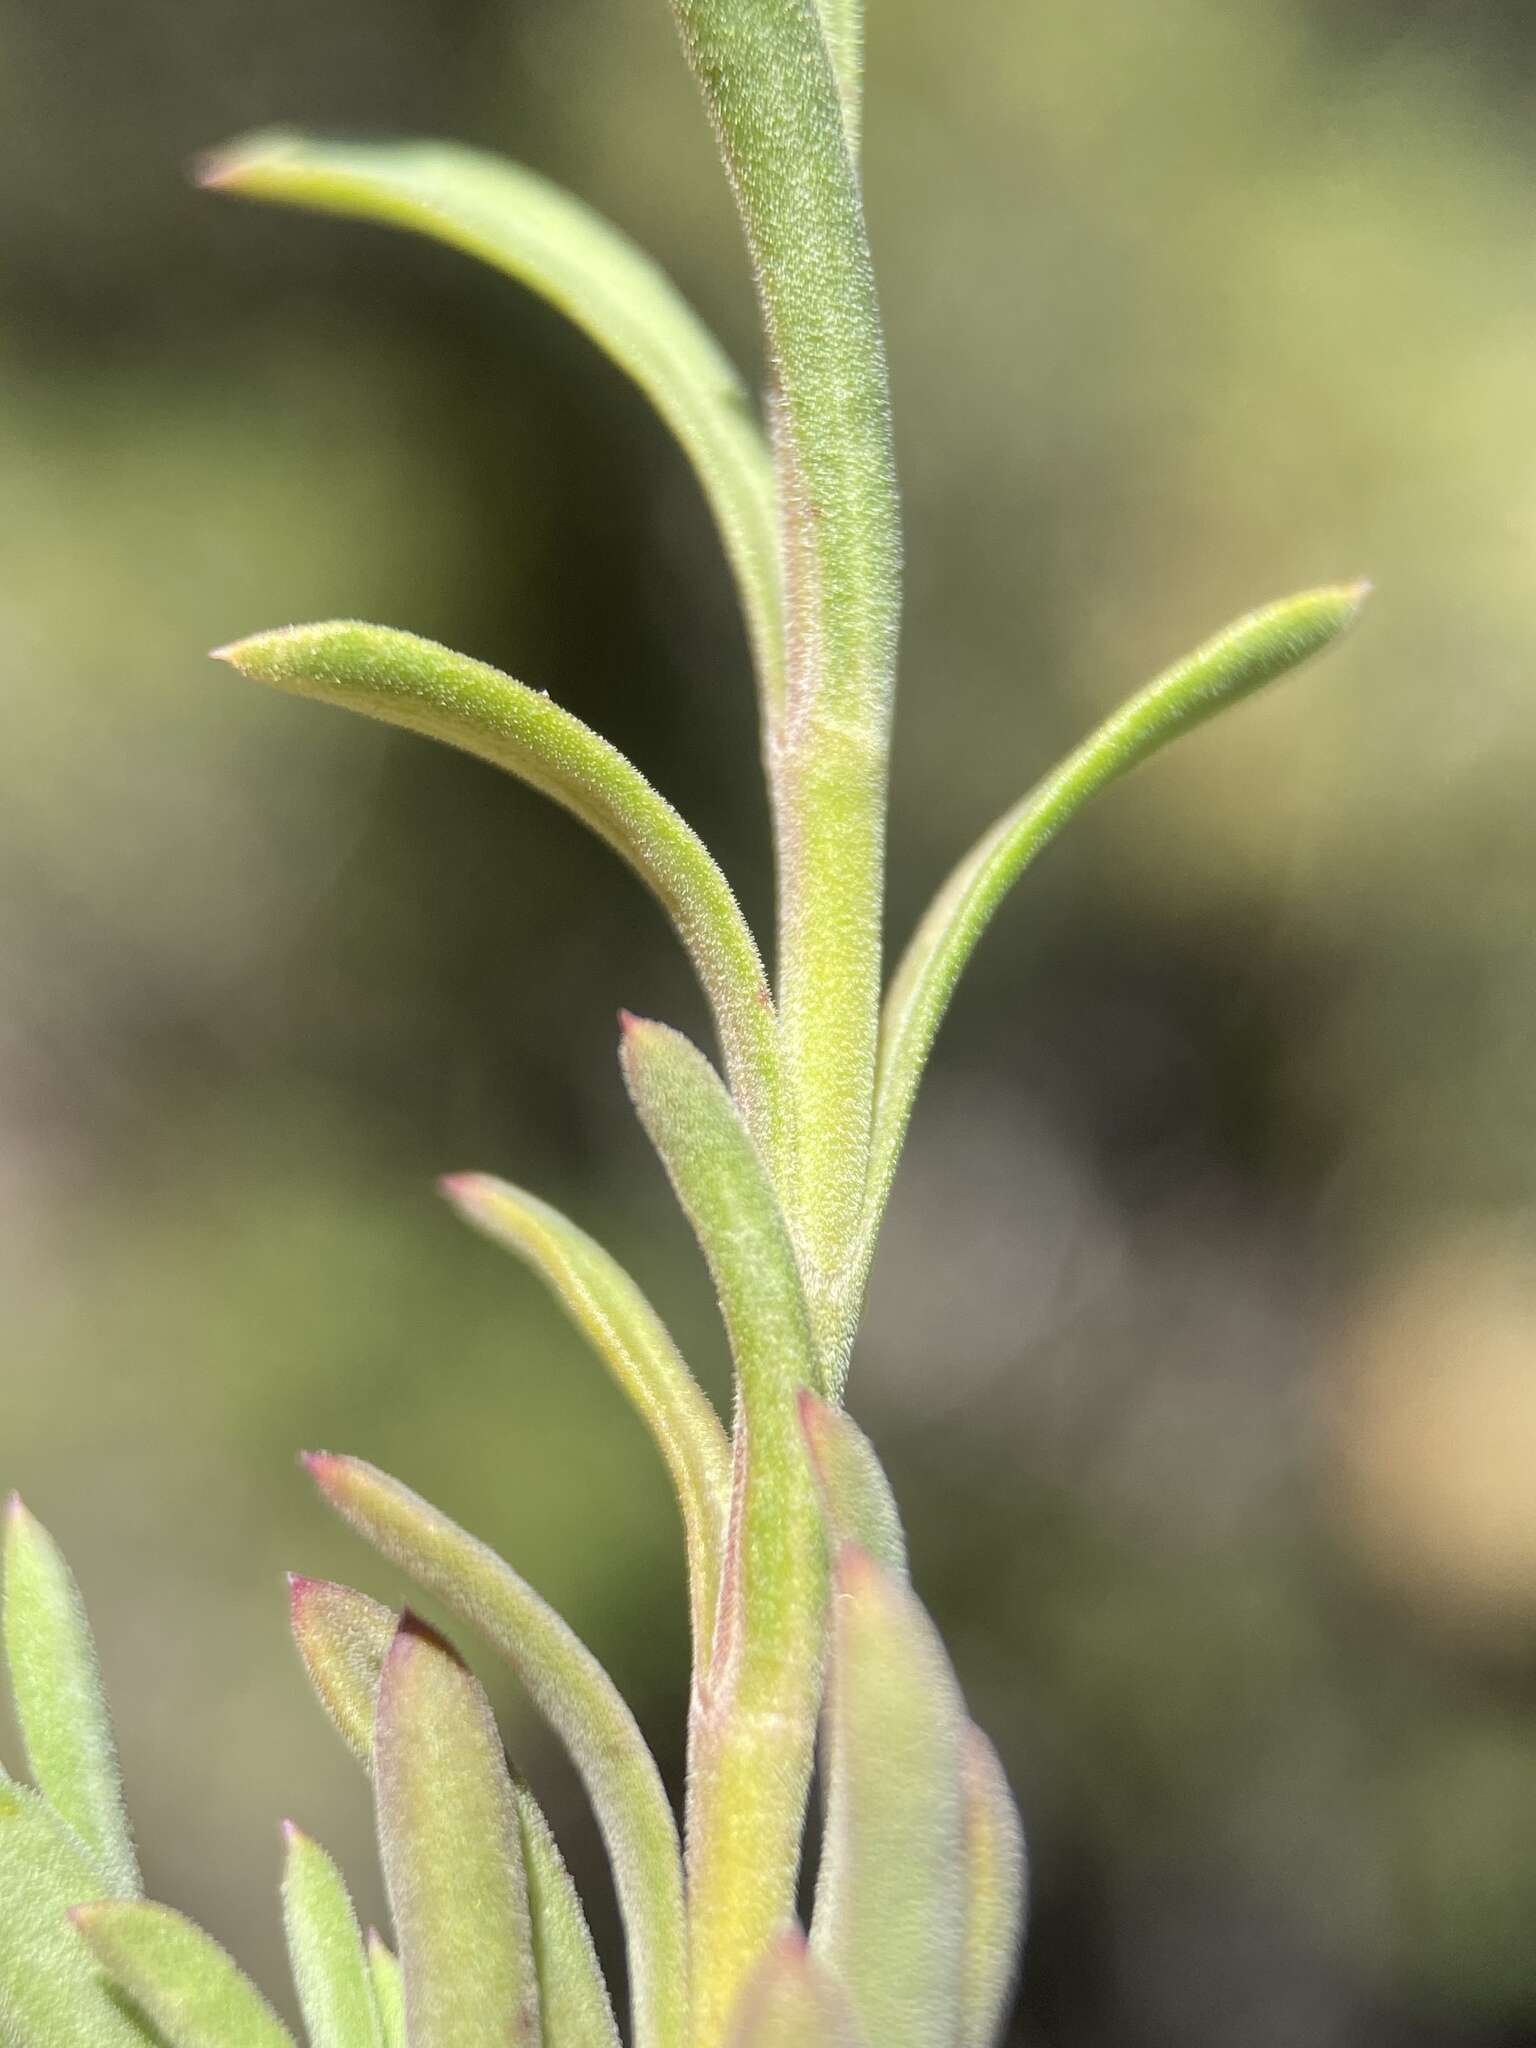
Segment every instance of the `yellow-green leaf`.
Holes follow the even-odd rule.
[[[292,2038],[260,1993],[220,1946],[183,1915],[161,1905],[135,1901],[78,1907],[71,1917],[111,1984],[158,2030],[168,2048],[294,2048]]]
[[[1018,1963],[1026,1910],[1027,1870],[1023,1828],[1000,1761],[989,1740],[973,1724],[966,1729],[963,1757],[966,1879],[966,1911],[959,2048],[991,2048],[998,2037]]]
[[[362,1937],[344,1880],[335,1864],[319,1844],[290,1823],[285,1823],[286,1856],[282,1887],[283,1914],[289,1955],[309,2048],[385,2048]]]

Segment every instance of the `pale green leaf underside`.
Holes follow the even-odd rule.
[[[407,2048],[403,1977],[398,1960],[375,1930],[370,1929],[367,1940],[368,1962],[385,2048]]]
[[[965,1732],[962,1775],[965,1823],[966,1909],[959,2048],[992,2048],[1000,2029],[1023,1938],[1027,1877],[1024,1831],[1000,1761],[988,1739],[972,1723]]]
[[[622,1060],[629,1092],[706,1257],[731,1343],[738,1388],[738,1462],[730,1544],[712,1657],[698,1674],[688,1806],[688,1854],[694,1953],[694,2039],[716,2039],[746,1970],[793,1908],[803,1809],[812,1764],[825,1581],[822,1540],[796,1397],[818,1372],[792,1245],[760,1157],[712,1066],[684,1036],[659,1024],[626,1018]]]
[[[85,1906],[75,1913],[75,1922],[99,1965],[115,1986],[158,2030],[169,2048],[294,2048],[292,2038],[260,1993],[222,1948],[184,1916],[164,1906],[136,1901]]]
[[[813,1950],[848,1988],[865,2037],[882,2048],[928,2048],[951,2037],[960,1992],[964,1930],[963,1876],[962,1743],[967,1717],[943,1645],[910,1588],[851,1544],[840,1553],[834,1579],[825,1750],[827,1817],[811,1935]]]
[[[93,1904],[103,1897],[106,1883],[97,1863],[74,1833],[31,1788],[0,1782],[0,2039],[10,2048],[133,2048],[160,2048],[109,1993],[68,1917],[71,1909]]]
[[[811,1954],[798,1928],[792,1928],[774,1943],[745,1984],[735,2007],[727,2037],[727,2048],[864,2048],[848,1994]]]
[[[42,1526],[14,1496],[5,1515],[4,1639],[13,1700],[32,1779],[41,1794],[81,1840],[101,1868],[105,1896],[134,1897],[142,1886],[124,1808],[115,1744],[90,1629],[78,1587],[61,1552]]]
[[[863,41],[864,0],[819,0],[820,12],[842,103],[850,150],[856,160],[859,152],[862,105]]]
[[[282,1888],[283,1917],[292,1972],[310,2048],[385,2048],[363,1940],[346,1886],[335,1863],[318,1843],[290,1826]]]
[[[442,1186],[467,1221],[518,1255],[541,1276],[605,1362],[647,1426],[667,1466],[680,1506],[687,1548],[694,1642],[701,1658],[708,1652],[717,1601],[731,1478],[730,1448],[722,1425],[656,1313],[629,1275],[598,1243],[539,1198],[487,1175],[455,1175]]]
[[[530,1792],[514,1777],[513,1792],[522,1839],[544,2034],[543,2048],[601,2048],[617,2042],[617,2029],[581,1905],[549,1827]],[[325,1676],[315,1687],[328,1714],[359,1762],[372,1771],[374,1726],[380,1674],[396,1629],[396,1617],[385,1607],[350,1589],[321,1582],[299,1581],[295,1590],[295,1629],[302,1630],[307,1668]]]
[[[500,1738],[487,1700],[473,1676],[443,1639],[407,1615],[401,1622],[384,1663],[375,1728],[374,1775],[381,1855],[404,1978],[407,2034],[413,2048],[537,2048],[540,2038],[539,2006],[520,1833]]]
[[[696,833],[618,750],[547,696],[489,666],[405,632],[343,620],[254,635],[217,653],[241,672],[287,692],[350,709],[457,747],[502,768],[568,809],[628,862],[667,909],[710,999],[733,1087],[753,1128],[771,1144],[778,1100],[778,1047],[773,1005],[756,944],[725,878]]]
[[[1245,616],[1164,673],[1128,701],[993,826],[952,872],[924,916],[892,978],[883,1015],[874,1141],[862,1258],[867,1266],[922,1072],[957,981],[994,912],[1031,861],[1088,799],[1176,738],[1326,647],[1355,619],[1368,588],[1358,584],[1312,590]]]
[[[845,1411],[808,1393],[801,1396],[801,1418],[822,1503],[828,1541],[834,1555],[847,1543],[855,1544],[897,1578],[906,1579],[908,1567],[904,1531],[891,1485],[870,1442]]]
[[[656,1766],[627,1706],[596,1659],[559,1617],[495,1554],[406,1488],[362,1461],[316,1454],[308,1460],[313,1477],[330,1503],[377,1548],[484,1635],[507,1657],[582,1775],[608,1849],[628,1938],[637,2048],[672,2048],[683,2039],[687,1999],[687,1948],[680,1858],[675,1824]]]
[[[755,654],[770,704],[778,704],[783,689],[783,637],[771,462],[750,393],[718,343],[659,268],[632,241],[581,202],[526,168],[480,152],[433,142],[347,143],[274,130],[237,141],[207,158],[200,172],[203,183],[244,196],[402,227],[454,246],[522,282],[563,313],[638,384],[677,439],[701,480],[722,535],[742,597]],[[849,0],[835,0],[838,14],[851,12]]]

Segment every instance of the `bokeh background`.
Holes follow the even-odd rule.
[[[1106,797],[1030,877],[985,944],[940,1045],[889,1224],[852,1394],[906,1501],[919,1579],[1030,1817],[1037,1904],[1014,2041],[1068,2048],[1507,2048],[1536,2040],[1536,801],[1536,16],[1525,6],[1433,0],[871,0],[867,190],[892,348],[911,570],[894,817],[893,937],[974,833],[1098,712],[1233,613],[1306,583],[1369,572],[1379,595],[1348,645]],[[202,650],[289,618],[372,616],[444,638],[544,686],[624,745],[713,842],[758,920],[770,899],[746,657],[730,591],[690,475],[633,392],[553,314],[453,255],[362,228],[241,208],[189,189],[188,156],[254,123],[450,134],[500,146],[568,183],[647,243],[754,370],[753,310],[730,210],[662,0],[0,0],[0,1294],[0,1466],[68,1545],[97,1619],[152,1889],[200,1914],[281,1995],[277,1819],[289,1812],[342,1853],[368,1911],[382,1912],[361,1781],[312,1706],[285,1638],[284,1566],[399,1589],[311,1500],[291,1453],[314,1443],[374,1457],[496,1541],[611,1663],[676,1782],[686,1662],[679,1548],[663,1480],[636,1423],[529,1276],[455,1225],[432,1192],[437,1171],[486,1166],[540,1189],[615,1247],[723,1395],[722,1347],[697,1261],[623,1101],[612,1053],[620,1003],[702,1030],[698,1000],[649,900],[566,819],[467,760],[243,685]],[[523,1702],[499,1685],[508,1740],[550,1805],[610,1947],[614,1915],[579,1794]]]

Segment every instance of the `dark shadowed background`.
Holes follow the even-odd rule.
[[[893,937],[972,836],[1100,711],[1233,613],[1307,583],[1368,572],[1379,594],[1346,647],[1108,795],[1031,876],[986,943],[940,1044],[890,1221],[851,1394],[906,1502],[918,1577],[1029,1817],[1037,1899],[1015,2041],[1056,2048],[1507,2048],[1536,2039],[1536,918],[1536,19],[1526,7],[1403,0],[870,0],[867,196],[889,327],[911,564],[891,869]],[[242,684],[202,650],[286,620],[361,614],[444,638],[547,689],[620,742],[702,828],[761,922],[769,886],[744,639],[693,480],[636,395],[552,313],[453,255],[358,227],[243,208],[188,187],[191,154],[256,123],[449,134],[498,146],[568,183],[649,245],[754,372],[754,317],[731,211],[662,0],[0,0],[0,1289],[0,1468],[68,1546],[97,1619],[151,1890],[196,1912],[283,1994],[275,1887],[285,1812],[342,1855],[367,1910],[381,1912],[361,1780],[312,1705],[285,1637],[284,1566],[399,1590],[309,1496],[291,1454],[313,1444],[368,1454],[488,1536],[554,1600],[621,1678],[675,1783],[686,1671],[679,1545],[663,1481],[639,1427],[529,1276],[457,1226],[432,1192],[439,1170],[484,1166],[539,1189],[608,1241],[661,1303],[708,1384],[724,1391],[722,1345],[695,1256],[623,1100],[613,1056],[619,1004],[703,1030],[699,1001],[649,899],[565,818],[468,760]],[[611,1948],[614,1916],[579,1795],[526,1705],[502,1688],[508,1742],[548,1802]]]

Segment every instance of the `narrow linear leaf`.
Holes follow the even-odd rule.
[[[675,1825],[655,1763],[626,1704],[596,1659],[559,1617],[500,1558],[404,1486],[359,1460],[311,1453],[305,1462],[325,1498],[379,1550],[490,1640],[510,1661],[537,1706],[564,1743],[587,1787],[612,1863],[627,1936],[637,2048],[673,2048],[684,2036],[688,1994],[687,1943],[681,1868]]]
[[[991,2048],[999,2036],[1018,1965],[1026,1912],[1027,1868],[1023,1827],[1001,1764],[989,1740],[972,1723],[966,1731],[963,1753],[966,1889],[966,1913],[959,2048]]]
[[[693,1636],[697,1658],[707,1658],[717,1600],[731,1479],[730,1448],[723,1428],[654,1309],[625,1271],[603,1248],[553,1208],[526,1192],[484,1175],[459,1175],[443,1182],[445,1193],[468,1222],[524,1259],[544,1280],[601,1357],[646,1424],[669,1470],[683,1519],[688,1560]]]
[[[812,1765],[822,1657],[826,1572],[819,1517],[796,1405],[798,1393],[819,1375],[788,1230],[758,1154],[709,1062],[680,1034],[662,1025],[626,1018],[621,1060],[632,1099],[696,1234],[715,1284],[736,1365],[738,1464],[726,1574],[712,1659],[698,1674],[691,1736],[688,1829],[690,1921],[693,1937],[695,2039],[717,2040],[745,1973],[793,1909],[804,1808]]]
[[[956,1682],[934,1627],[909,1587],[850,1544],[841,1551],[835,1571],[825,1750],[827,1813],[811,1938],[814,1952],[848,1988],[865,2037],[882,2048],[927,2048],[951,2038],[961,1985],[965,1923],[962,1751],[966,1718]]]
[[[491,667],[410,634],[355,622],[333,622],[262,633],[216,652],[240,672],[286,692],[347,708],[447,743],[502,768],[563,806],[618,852],[651,888],[673,920],[712,1005],[733,1087],[754,1129],[770,1147],[775,1141],[779,1103],[777,1028],[757,946],[725,878],[698,836],[619,751],[551,699]]]
[[[522,1840],[534,1952],[540,1990],[544,2048],[599,2048],[617,2041],[617,2029],[581,1904],[544,1816],[529,1790],[513,1775],[512,1788]],[[397,1618],[388,1608],[346,1588],[296,1580],[295,1608],[302,1611],[307,1663],[325,1674],[326,1687],[316,1686],[331,1718],[361,1763],[372,1771],[374,1718],[383,1663],[394,1637]],[[334,1630],[334,1649],[324,1638]]]
[[[396,1612],[343,1585],[290,1574],[290,1624],[309,1680],[334,1727],[357,1759],[371,1769],[378,1686],[384,1661],[399,1622]]]
[[[775,440],[781,498],[795,521],[788,600],[789,693],[772,775],[780,884],[780,991],[786,1067],[794,1088],[795,1167],[789,1201],[817,1326],[838,1313],[859,1225],[868,1158],[878,1027],[885,784],[900,598],[900,539],[884,351],[859,191],[822,15],[811,0],[673,0],[685,47],[716,126],[751,251],[778,398]],[[846,56],[848,8],[840,3],[828,19]]]
[[[106,1976],[159,2033],[169,2048],[294,2048],[291,2036],[259,1992],[221,1947],[183,1915],[158,1904],[135,1901],[84,1905],[70,1916]]]
[[[783,634],[774,525],[773,477],[767,447],[747,387],[724,351],[658,266],[627,237],[578,200],[524,167],[475,151],[433,142],[351,143],[272,130],[235,141],[203,160],[199,182],[221,191],[404,228],[455,247],[523,283],[565,315],[639,386],[675,436],[699,477],[720,529],[743,602],[760,674],[772,705],[783,697]],[[840,18],[856,12],[851,0],[828,0]],[[848,41],[848,23],[841,21],[840,42]]]
[[[448,1644],[413,1616],[405,1615],[386,1657],[379,1693],[374,1755],[374,1776],[381,1854],[404,1980],[407,2036],[412,2048],[539,2048],[540,2016],[520,1831],[500,1738],[484,1692]]]
[[[543,2025],[542,2048],[621,2048],[618,2030],[583,1908],[545,1817],[527,1787],[514,1780],[513,1789],[526,1867],[534,1954],[538,1977]]]
[[[69,1911],[103,1898],[106,1883],[98,1864],[73,1831],[32,1789],[7,1782],[0,1784],[0,2039],[13,2048],[161,2048],[110,1993],[70,1924]]]
[[[1032,860],[1090,797],[1181,735],[1323,649],[1355,620],[1370,586],[1360,583],[1314,590],[1261,609],[1237,621],[1130,699],[991,828],[956,867],[927,910],[893,977],[884,1007],[873,1157],[865,1221],[860,1289],[899,1154],[920,1077],[956,983],[996,909]]]
[[[859,152],[862,107],[863,39],[863,0],[819,0],[821,16],[841,99],[850,152],[856,160]]]
[[[320,1845],[289,1822],[284,1824],[286,1857],[282,1888],[284,1923],[295,1986],[310,2048],[385,2048],[362,1937],[346,1886],[336,1865]]]
[[[893,1575],[904,1580],[908,1572],[905,1536],[891,1485],[870,1442],[846,1412],[807,1391],[800,1395],[800,1414],[823,1507],[828,1539],[834,1553],[846,1543],[856,1544]]]
[[[367,1938],[367,1953],[372,1984],[385,2048],[407,2048],[403,1977],[398,1960],[375,1928],[369,1928]]]
[[[4,1575],[4,1638],[15,1710],[31,1775],[38,1790],[80,1838],[102,1869],[105,1896],[136,1897],[142,1886],[124,1807],[115,1743],[90,1629],[77,1584],[54,1540],[13,1494],[6,1515]]]
[[[745,1983],[727,2032],[727,2048],[862,2048],[858,2026],[845,1991],[811,1954],[799,1926],[791,1926],[772,1946]]]

